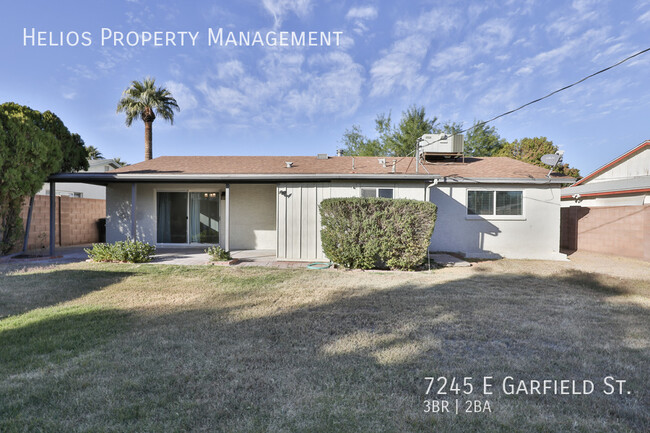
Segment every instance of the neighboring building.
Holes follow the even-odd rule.
[[[106,199],[106,194],[105,187],[100,185],[61,182],[56,184],[56,189],[55,191],[57,196],[66,196],[78,198]],[[97,159],[93,160],[89,160],[89,168],[86,172],[97,173],[102,173],[122,167],[113,159]],[[49,195],[49,184],[46,183],[36,195]]]
[[[603,166],[569,187],[562,189],[562,247],[570,251],[580,250],[632,257],[650,260],[650,141],[645,141],[638,146]]]
[[[416,170],[415,158],[338,157],[310,156],[165,156],[104,173],[59,174],[50,178],[57,182],[83,182],[107,186],[107,241],[111,242],[135,236],[140,240],[159,245],[190,245],[219,243],[228,250],[250,249],[273,250],[279,260],[316,260],[325,258],[321,247],[319,203],[329,197],[376,197],[430,200],[438,206],[438,216],[429,250],[461,253],[468,257],[485,258],[498,257],[544,259],[565,259],[559,251],[560,232],[560,185],[574,180],[566,177],[548,176],[546,169],[505,157],[465,158],[463,162],[422,163]]]

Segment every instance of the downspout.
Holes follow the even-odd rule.
[[[439,181],[439,179],[435,179],[427,185],[425,186],[424,193],[424,200],[422,201],[428,201],[428,197],[430,197],[429,191],[431,187],[433,187],[437,185]]]
[[[230,251],[230,184],[226,184],[225,189],[225,233],[224,248],[226,251]]]

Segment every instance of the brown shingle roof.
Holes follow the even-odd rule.
[[[386,157],[386,168],[380,164],[377,157],[330,157],[326,159],[319,159],[315,156],[162,156],[157,158],[114,170],[109,173],[184,175],[183,174],[256,174],[262,175],[315,174],[385,174],[390,177],[393,160],[397,161],[395,174],[415,174],[414,158]],[[426,163],[420,166],[419,175],[431,174],[446,177],[475,178],[485,178],[542,179],[548,174],[547,169],[505,157],[485,157],[481,158],[465,158],[465,162],[448,162]],[[286,161],[293,162],[292,168],[286,168]]]

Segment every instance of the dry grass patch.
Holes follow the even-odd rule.
[[[354,272],[113,264],[72,264],[0,275],[0,431],[412,431],[642,431],[650,429],[648,374],[650,323],[648,316],[649,283],[565,270],[549,271],[548,263],[502,261],[479,264],[469,269],[444,269],[429,273]],[[508,396],[498,392],[492,398],[492,415],[433,415],[424,413],[425,376],[451,376],[592,379],[613,375],[627,380],[631,396]]]

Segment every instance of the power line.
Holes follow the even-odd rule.
[[[544,96],[531,101],[516,108],[493,117],[488,120],[480,122],[468,128],[459,131],[458,134],[461,134],[481,126],[483,126],[500,118],[516,112],[526,107],[550,97],[560,92],[575,86],[593,77],[616,67],[640,55],[650,51],[650,47],[633,54],[621,60],[614,64],[589,75],[575,82],[554,91]],[[398,162],[416,152],[414,151],[401,158]],[[441,138],[429,143],[433,143],[444,140]]]
[[[528,106],[548,98],[553,95],[570,88],[587,80],[588,79],[614,68],[631,59],[647,52],[650,51],[650,47],[649,47],[625,58],[614,64],[589,75],[573,83],[556,90],[544,96],[524,104],[519,107],[496,116],[486,121],[477,124],[459,132],[463,133],[480,126],[482,126],[495,120],[518,111]]]

